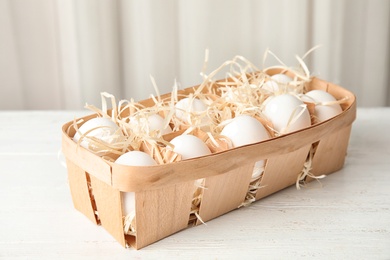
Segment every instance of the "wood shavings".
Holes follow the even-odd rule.
[[[130,213],[124,217],[123,222],[124,224],[123,229],[124,227],[124,232],[127,236],[128,235],[136,236],[136,223],[135,212],[132,212]]]
[[[245,197],[244,201],[242,203],[238,208],[242,207],[246,207],[256,201],[256,194],[259,189],[263,187],[263,186],[260,185],[261,181],[261,175],[259,178],[251,181],[249,185],[248,190]]]

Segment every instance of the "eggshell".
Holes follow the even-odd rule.
[[[221,132],[221,135],[228,137],[232,141],[233,147],[237,147],[258,142],[269,139],[269,135],[267,131],[263,125],[258,120],[251,116],[247,115],[240,115],[235,117],[232,121],[225,126]],[[263,172],[265,161],[261,160],[255,163],[252,179],[259,178]]]
[[[211,154],[211,152],[207,145],[199,138],[193,135],[188,134],[184,134],[178,136],[174,138],[169,142],[173,145],[174,145],[173,151],[181,155],[183,161],[184,160],[194,158],[206,155]]]
[[[157,162],[148,154],[144,152],[138,151],[131,151],[121,155],[115,162],[115,163],[123,165],[134,166],[150,166],[157,165]],[[122,192],[123,213],[125,217],[126,216],[132,213],[135,217],[135,193],[133,192]]]
[[[262,141],[269,138],[269,134],[265,128],[258,120],[251,116],[247,115],[240,115],[235,117],[232,121],[225,126],[221,132],[221,135],[228,137],[232,141],[233,147],[237,147],[245,145]]]
[[[191,113],[198,113],[205,112],[207,109],[206,103],[205,105],[204,102],[197,98],[189,99],[191,98],[185,98],[178,101],[175,106],[175,113],[176,117],[183,121],[188,123],[188,114]]]
[[[275,74],[271,76],[271,80],[272,79],[277,82],[283,84],[287,84],[293,80],[291,77],[285,74],[281,74],[282,73],[278,74]]]
[[[273,96],[267,99],[264,103],[263,113],[272,123],[274,128],[279,134],[283,134],[299,130],[303,128],[309,127],[311,124],[310,114],[302,101],[293,95],[289,94],[283,94],[281,95]],[[297,117],[302,111],[302,113],[297,119]],[[291,121],[289,125],[290,119]]]
[[[319,123],[320,122],[321,122],[331,118],[341,113],[342,111],[341,105],[336,103],[334,104],[325,105],[321,104],[316,104],[315,107],[315,115]],[[312,90],[308,92],[305,95],[310,98],[316,103],[329,102],[336,101],[336,99],[329,93],[325,91],[321,90]]]
[[[157,162],[148,154],[144,152],[140,151],[132,151],[125,153],[118,157],[115,163],[123,165],[136,166],[146,166],[157,165]]]
[[[87,121],[79,127],[79,131],[74,135],[73,140],[76,142],[78,142],[81,136],[79,133],[84,134],[91,130],[86,136],[90,137],[94,137],[106,142],[107,143],[112,143],[116,141],[116,139],[113,135],[119,128],[110,118],[97,117]],[[89,144],[88,140],[86,138],[79,144],[85,148],[88,148]]]
[[[292,81],[293,79],[290,77],[284,74],[275,74],[270,77],[270,80],[266,81],[263,86],[263,89],[265,89],[273,93],[276,93],[280,91],[281,90],[287,90],[288,92],[293,90],[294,89],[290,86],[288,86],[288,83]]]
[[[165,121],[164,118],[157,114],[153,114],[148,117],[149,126],[149,130],[152,131],[156,130],[160,130],[161,134],[163,135],[171,133],[172,131],[171,127],[168,124],[166,128],[164,124]]]
[[[135,117],[130,117],[130,123],[132,124],[141,126],[143,130],[144,131],[148,134],[153,131],[158,130],[163,135],[171,133],[172,131],[171,127],[168,124],[165,128],[164,122],[165,124],[164,118],[162,117],[158,114],[151,114],[144,117],[137,118]]]

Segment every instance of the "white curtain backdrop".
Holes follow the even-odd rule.
[[[33,1],[19,0],[0,0],[0,109],[83,109],[85,103],[100,105],[100,92],[105,91],[113,94],[120,99],[144,99],[154,92],[149,76],[154,76],[161,93],[169,92],[176,79],[183,88],[199,84],[205,49],[210,49],[208,72],[237,55],[242,55],[261,67],[264,52],[268,47],[289,66],[297,65],[295,54],[302,55],[313,46],[321,44],[321,48],[317,50],[306,60],[310,70],[314,75],[341,85],[357,94],[358,106],[390,106],[390,49],[390,0],[296,0],[270,0],[250,1],[228,0],[169,0],[37,0]],[[275,65],[277,61],[270,58],[267,65]]]

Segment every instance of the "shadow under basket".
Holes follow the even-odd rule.
[[[255,163],[261,160],[266,160],[265,168],[259,183],[260,188],[253,194],[253,200],[258,200],[296,183],[310,152],[312,156],[311,176],[327,175],[342,168],[346,155],[352,124],[356,116],[356,105],[355,96],[350,92],[336,85],[313,77],[308,89],[325,89],[337,99],[347,98],[346,102],[342,104],[343,112],[333,118],[298,131],[257,143],[236,148],[193,159],[163,165],[142,167],[118,165],[107,161],[76,144],[72,139],[75,132],[72,126],[73,121],[65,124],[62,129],[62,148],[66,159],[70,189],[74,206],[95,224],[101,225],[124,247],[129,246],[139,249],[190,226],[201,224],[200,219],[205,222],[238,208],[245,202]],[[134,192],[136,213],[135,219],[136,235],[126,235],[123,227],[124,223],[122,201],[122,192]],[[200,205],[197,211],[198,218],[191,222],[194,181],[204,178],[204,187]],[[197,88],[187,88],[182,93],[188,93]],[[91,115],[83,118],[86,120],[97,115]],[[144,100],[144,104],[151,103],[151,100]]]

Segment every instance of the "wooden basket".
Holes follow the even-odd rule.
[[[76,131],[71,127],[73,122],[66,123],[62,129],[62,149],[66,158],[70,189],[75,208],[89,218],[93,223],[102,225],[122,246],[130,245],[137,250],[188,227],[195,180],[205,178],[205,186],[198,214],[204,222],[238,208],[244,202],[255,163],[260,160],[267,160],[260,185],[262,186],[254,196],[258,200],[287,187],[295,184],[312,147],[316,147],[312,160],[311,173],[316,176],[332,173],[343,167],[352,124],[356,116],[356,105],[355,96],[350,92],[336,85],[313,77],[309,89],[325,89],[337,99],[348,97],[347,101],[342,104],[343,112],[335,117],[307,128],[261,142],[232,149],[202,157],[163,165],[144,167],[126,166],[108,162],[75,143],[72,138]],[[121,192],[135,192],[136,214],[136,236],[126,235],[123,230],[123,220]],[[195,88],[187,88],[182,93],[190,93]],[[152,100],[145,100],[143,104],[152,104]],[[97,115],[91,115],[84,118],[86,120]],[[195,224],[200,224],[199,219]]]

